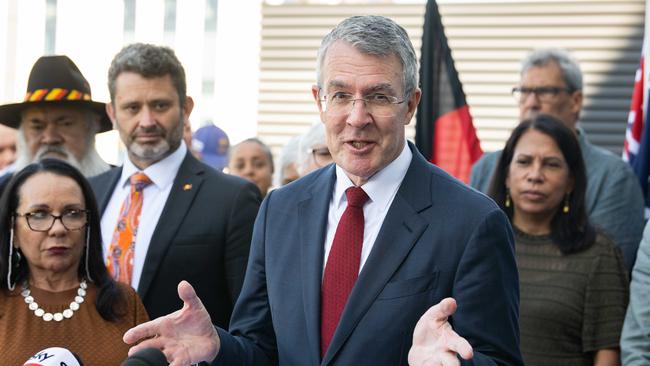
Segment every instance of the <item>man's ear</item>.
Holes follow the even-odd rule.
[[[415,88],[410,94],[408,99],[407,102],[407,113],[406,118],[405,125],[409,124],[414,115],[415,112],[421,98],[422,94],[421,90],[419,88]]]
[[[584,98],[583,93],[581,90],[577,90],[572,93],[570,97],[572,102],[571,111],[576,115],[578,115],[582,109],[583,105],[583,102]]]
[[[311,92],[312,90],[312,95],[316,103],[320,113],[324,112],[323,111],[322,108],[322,104],[320,98],[320,87],[316,85],[312,85]]]
[[[185,121],[189,120],[189,117],[192,111],[194,106],[194,102],[192,97],[188,96],[187,96],[184,103],[183,104],[183,120]]]
[[[325,120],[324,116],[324,112],[321,100],[320,99],[320,92],[321,88],[317,85],[312,85],[311,92],[312,90],[312,95],[319,111],[320,117],[322,122],[326,121]]]

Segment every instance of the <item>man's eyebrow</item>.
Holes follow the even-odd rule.
[[[332,80],[330,81],[329,81],[327,86],[329,87],[342,88],[346,88],[350,86],[346,83],[342,81],[336,80]]]
[[[173,102],[173,98],[159,97],[161,98],[155,98],[148,101],[146,102],[149,104],[162,104],[171,103]]]
[[[363,90],[363,94],[370,94],[380,92],[388,93],[393,94],[395,93],[395,89],[393,87],[390,83],[380,83],[371,86]],[[328,87],[340,88],[344,89],[349,88],[349,84],[342,81],[336,80],[332,80],[328,83]]]
[[[381,84],[374,85],[364,90],[364,94],[370,94],[379,92],[390,93],[394,93],[395,91],[391,84],[387,83],[379,83]]]

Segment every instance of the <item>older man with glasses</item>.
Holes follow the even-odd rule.
[[[591,222],[605,230],[615,241],[623,252],[628,270],[632,270],[644,224],[644,198],[638,182],[630,167],[619,158],[610,152],[592,144],[587,140],[584,130],[577,126],[583,103],[583,86],[582,75],[579,65],[566,51],[557,49],[541,49],[533,52],[522,62],[521,81],[518,87],[513,88],[512,93],[518,104],[521,120],[532,118],[539,114],[547,114],[557,117],[576,133],[585,162],[588,181],[586,196],[586,205]],[[488,190],[496,164],[502,151],[497,151],[483,156],[473,167],[470,181],[470,185],[484,192]]]
[[[518,301],[518,279],[511,228],[503,211],[493,202],[427,162],[414,145],[406,141],[405,126],[411,120],[420,99],[415,51],[404,29],[386,17],[364,16],[347,18],[323,39],[318,55],[317,80],[311,91],[325,129],[327,145],[334,162],[284,187],[271,191],[263,202],[256,220],[245,281],[228,330],[213,327],[204,306],[186,281],[177,287],[184,304],[183,309],[126,332],[124,340],[129,343],[145,339],[130,351],[151,347],[161,348],[172,366],[208,361],[215,365],[378,365],[459,365],[461,357],[474,365],[523,365],[519,350]]]

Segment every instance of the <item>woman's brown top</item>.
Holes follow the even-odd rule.
[[[117,366],[126,358],[129,347],[121,340],[124,332],[134,326],[148,320],[148,316],[138,296],[130,286],[120,285],[126,295],[126,315],[116,322],[110,322],[102,319],[95,306],[97,288],[90,283],[83,303],[71,318],[58,322],[54,321],[46,322],[41,318],[35,316],[33,311],[28,308],[21,293],[22,288],[19,283],[12,293],[5,289],[0,292],[0,344],[3,350],[0,365],[12,366],[21,365],[34,354],[48,347],[63,347],[77,354],[85,365],[100,366]],[[77,292],[77,288],[60,292],[51,292],[30,286],[31,294],[37,303],[47,312],[61,312],[69,307]]]

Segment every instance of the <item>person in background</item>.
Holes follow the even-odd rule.
[[[276,181],[275,185],[278,187],[283,186],[296,180],[299,178],[298,170],[298,155],[299,143],[301,136],[293,136],[283,148],[280,154],[278,168],[275,175],[276,177]]]
[[[194,149],[198,154],[198,156],[201,161],[217,170],[222,171],[228,164],[228,157],[230,146],[229,140],[227,134],[220,128],[210,123],[198,129],[194,134],[192,144],[193,142]]]
[[[404,28],[387,18],[378,16],[358,16],[345,19],[322,40],[317,59],[317,85],[312,86],[312,95],[326,129],[327,144],[335,162],[266,195],[256,221],[245,282],[228,331],[215,327],[191,285],[183,280],[177,291],[184,304],[182,309],[127,331],[123,339],[128,343],[143,340],[129,352],[149,347],[161,348],[172,365],[185,365],[206,361],[219,365],[412,365],[458,365],[461,361],[476,365],[520,365],[518,313],[519,289],[511,227],[505,214],[494,202],[426,161],[413,144],[406,141],[405,126],[411,121],[420,99],[416,53]]]
[[[489,192],[509,217],[515,232],[515,245],[520,285],[520,314],[521,349],[525,364],[533,366],[554,365],[619,365],[619,339],[628,299],[628,283],[627,272],[620,250],[606,234],[592,227],[586,214],[585,199],[587,179],[578,141],[573,132],[557,119],[547,115],[540,114],[522,122],[513,131],[498,161]]]
[[[92,179],[91,183],[100,202],[105,261],[113,278],[136,288],[151,318],[172,312],[182,304],[176,296],[176,285],[183,279],[192,281],[206,301],[206,307],[216,324],[226,327],[243,282],[254,222],[260,203],[258,188],[242,179],[224,174],[198,161],[188,150],[182,139],[184,125],[193,110],[193,101],[186,93],[185,70],[171,48],[139,43],[125,46],[112,60],[108,75],[111,103],[106,105],[108,114],[115,125],[126,148],[124,164]]]
[[[88,178],[109,170],[110,166],[102,160],[95,148],[95,134],[113,129],[112,124],[105,111],[105,103],[92,101],[90,86],[76,65],[66,55],[40,57],[34,64],[30,73],[24,102],[4,105],[0,106],[0,123],[17,129],[15,172],[31,163],[49,157],[63,160],[76,167]],[[0,186],[6,183],[10,176],[6,176]]]
[[[273,158],[270,148],[260,140],[256,138],[249,138],[233,146],[230,152],[228,165],[229,173],[246,179],[256,184],[260,191],[264,198],[271,186],[274,169]]]
[[[14,168],[13,164],[16,158],[16,130],[12,128],[0,124],[0,177],[8,173],[13,172]]]
[[[299,144],[298,167],[298,172],[301,177],[306,175],[317,169],[333,163],[333,159],[327,146],[325,126],[321,123],[318,123],[311,126],[307,132],[301,136]]]
[[[629,166],[620,157],[589,142],[584,131],[578,125],[580,113],[583,106],[583,84],[582,73],[578,64],[566,51],[557,49],[541,49],[533,52],[522,61],[520,84],[512,90],[518,104],[520,120],[530,119],[541,113],[552,115],[561,121],[576,134],[585,164],[588,183],[585,198],[587,213],[592,224],[602,228],[622,250],[628,271],[632,270],[644,225],[644,198],[637,178]],[[470,181],[471,186],[483,192],[487,192],[501,151],[486,154],[473,166]]]
[[[44,159],[17,172],[7,186],[0,202],[0,342],[3,350],[2,365],[19,365],[42,349],[56,345],[77,353],[86,365],[111,366],[120,364],[127,356],[128,347],[121,340],[122,333],[139,323],[149,320],[146,311],[135,291],[128,286],[113,281],[103,263],[98,207],[89,184],[77,169],[60,160]]]
[[[645,227],[642,241],[640,243],[636,262],[633,269],[630,287],[630,299],[627,310],[620,342],[621,350],[621,359],[624,366],[641,366],[650,365],[650,221]]]

